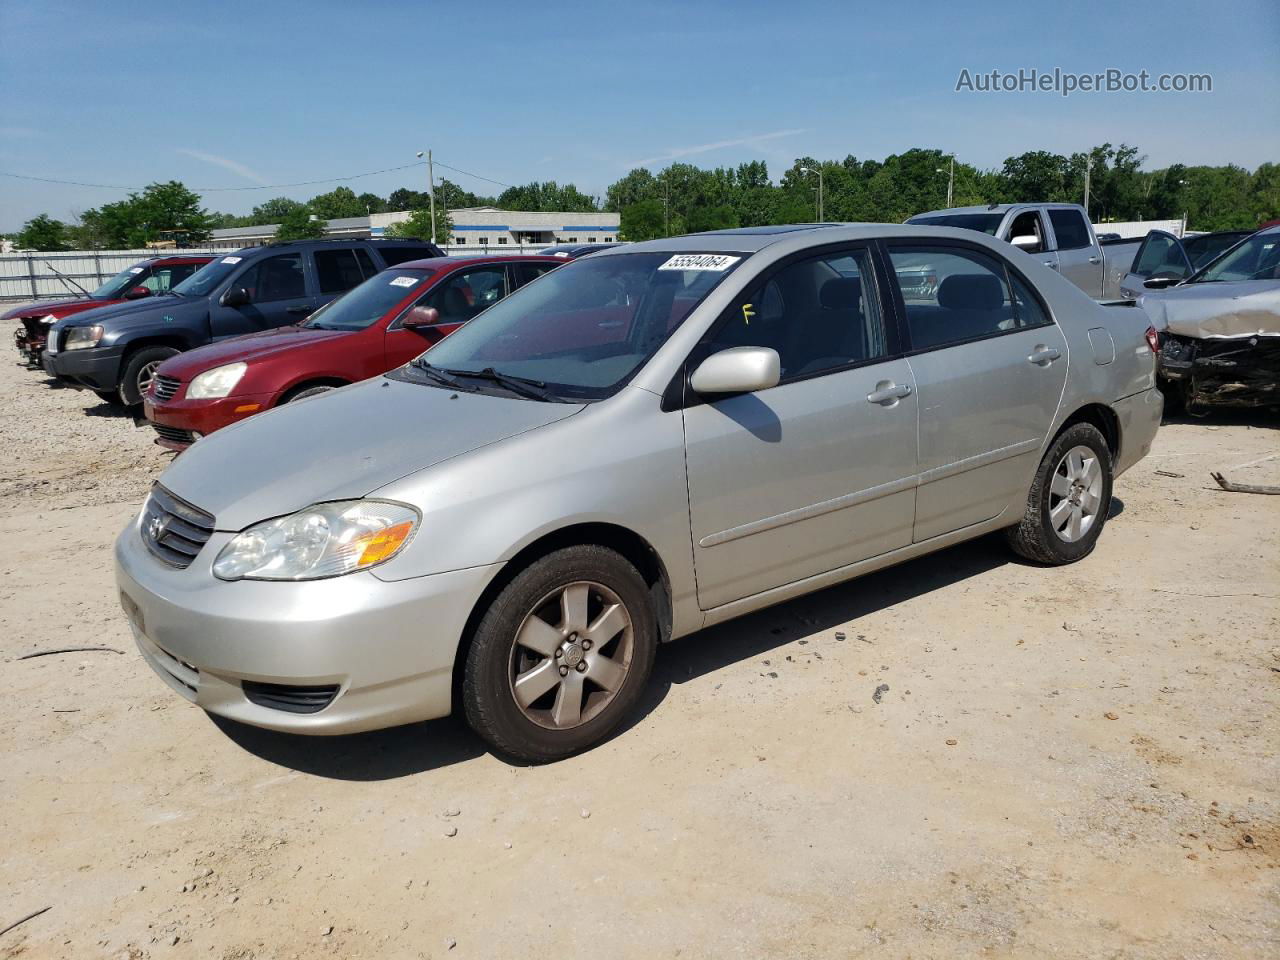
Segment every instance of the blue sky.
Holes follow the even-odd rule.
[[[130,5],[0,0],[0,171],[105,184],[137,185],[177,178],[194,187],[248,187],[334,177],[408,164],[428,145],[440,161],[508,184],[555,178],[596,194],[637,164],[658,169],[674,158],[709,167],[763,158],[776,178],[797,156],[878,158],[916,146],[939,148],[984,167],[1031,148],[1067,153],[1105,142],[1137,144],[1153,168],[1173,162],[1256,165],[1280,159],[1280,13],[1275,0],[1221,0],[1211,5],[1037,2],[868,4],[702,0],[698,3],[424,2],[239,2]],[[960,69],[1015,71],[1022,67],[1086,73],[1111,69],[1212,74],[1212,94],[956,93]],[[60,218],[123,196],[123,191],[0,178],[0,229],[11,230],[41,211]],[[275,194],[305,199],[338,183],[286,189],[203,193],[207,207],[240,214]],[[425,172],[412,169],[346,182],[358,192],[424,184]],[[502,187],[446,170],[441,172],[477,193]]]

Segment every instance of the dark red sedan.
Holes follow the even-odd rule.
[[[513,290],[566,262],[562,258],[534,256],[468,258],[432,258],[405,263],[379,273],[311,315],[304,323],[220,341],[173,357],[159,366],[144,399],[144,412],[158,433],[157,444],[181,451],[202,436],[264,410],[380,374],[406,363]]]
[[[57,320],[80,312],[166,292],[213,259],[213,254],[192,254],[144,259],[123,270],[83,296],[56,300],[39,300],[20,304],[0,314],[0,321],[19,319],[23,325],[14,332],[19,353],[29,366],[38,367],[49,327]]]

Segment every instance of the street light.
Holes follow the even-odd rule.
[[[817,200],[817,222],[823,222],[823,202],[824,198],[823,181],[823,177],[821,167],[815,168],[811,168],[807,166],[802,166],[798,169],[803,173],[816,173],[818,179]]]
[[[953,203],[954,181],[954,155],[950,157],[948,185],[946,203],[946,208],[952,207]],[[947,172],[949,168],[936,168],[935,172],[940,173]]]
[[[432,158],[430,148],[425,153],[427,161],[431,228],[431,235],[430,239],[433,246],[436,242],[436,223],[434,201],[434,193],[433,170]],[[420,150],[416,155],[419,159],[423,158],[424,153]]]

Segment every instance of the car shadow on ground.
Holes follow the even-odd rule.
[[[970,579],[1017,560],[998,535],[984,537],[706,629],[661,647],[650,682],[638,707],[609,739],[622,736],[662,704],[674,686],[714,673],[743,660],[768,653],[811,634],[846,625],[844,643],[860,644],[877,640],[858,633],[857,619],[923,594]],[[349,781],[379,781],[430,771],[481,756],[487,748],[459,718],[453,717],[362,734],[331,737],[309,737],[267,731],[211,716],[210,721],[237,746],[273,764],[316,776]],[[1111,517],[1123,506],[1115,499]]]
[[[1203,416],[1192,416],[1181,410],[1172,411],[1167,409],[1162,419],[1162,426],[1177,425],[1187,425],[1205,427],[1244,426],[1255,429],[1280,429],[1280,413],[1263,408],[1249,409],[1225,409],[1207,411]]]

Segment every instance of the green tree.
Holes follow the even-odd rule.
[[[625,207],[620,212],[620,233],[622,239],[632,241],[642,241],[666,236],[664,207],[661,201],[654,199],[637,201]]]
[[[57,251],[71,249],[66,224],[43,213],[26,222],[16,238],[16,246],[20,249],[42,251]]]
[[[356,199],[361,208],[369,214],[385,212],[386,208],[386,200],[375,194],[370,192],[366,192],[358,195]]]
[[[325,234],[327,223],[324,219],[313,219],[309,211],[305,206],[300,205],[295,209],[288,211],[280,221],[279,226],[274,238],[275,242],[322,238]]]
[[[208,239],[211,221],[208,213],[200,206],[200,197],[176,180],[163,183],[151,183],[142,193],[130,192],[125,200],[107,204],[95,210],[84,211],[81,222],[98,240],[102,247],[133,248],[142,247],[155,240],[175,239],[181,243],[197,243]]]
[[[390,225],[386,230],[386,235],[394,237],[411,237],[426,240],[432,239],[432,224],[430,206],[411,211],[409,219]],[[435,239],[438,244],[448,244],[453,225],[447,210],[438,204],[435,211]]]
[[[497,199],[496,204],[499,208],[515,211],[538,211],[595,212],[598,208],[594,199],[582,193],[572,184],[560,185],[554,181],[536,182],[508,188]]]
[[[246,225],[260,225],[281,223],[287,215],[301,209],[305,209],[305,205],[295,200],[285,197],[277,197],[268,200],[259,205],[254,207]]]
[[[330,192],[313,197],[307,205],[312,213],[327,220],[362,216],[366,215],[366,211],[357,195],[349,187],[339,187]]]

